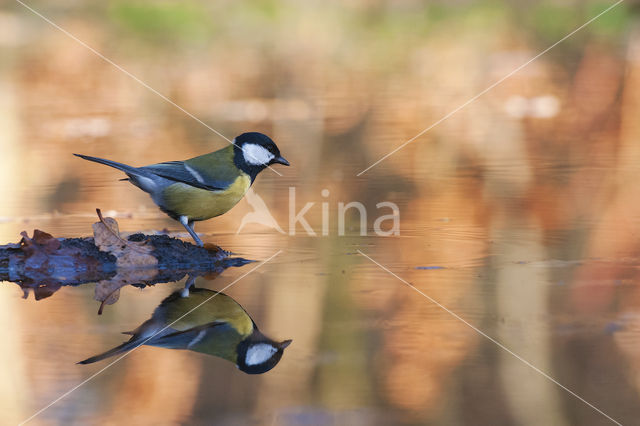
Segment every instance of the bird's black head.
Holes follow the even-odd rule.
[[[255,330],[253,335],[240,343],[237,348],[237,367],[242,371],[248,374],[262,374],[272,369],[280,360],[286,347],[288,347],[292,340],[287,340],[280,342],[276,342],[263,335],[259,331]]]
[[[268,166],[274,164],[281,164],[289,166],[289,162],[281,156],[278,148],[271,138],[261,133],[255,132],[242,133],[234,139],[234,161],[236,166],[251,176],[252,182],[259,172],[263,170]]]

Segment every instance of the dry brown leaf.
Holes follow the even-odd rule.
[[[59,249],[61,244],[59,240],[58,240],[48,233],[36,229],[34,231],[33,238],[29,238],[25,230],[20,234],[24,237],[21,242],[23,245],[23,250],[28,254],[41,251],[48,254],[52,253]]]
[[[93,224],[94,238],[95,245],[102,251],[107,252],[113,255],[117,258],[117,268],[145,267],[158,265],[158,261],[152,253],[154,249],[144,241],[139,242],[127,241],[120,236],[118,224],[114,219],[109,217],[103,218],[98,209],[98,214],[100,221]]]

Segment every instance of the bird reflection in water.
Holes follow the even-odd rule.
[[[275,341],[262,334],[247,312],[232,298],[222,293],[202,288],[186,288],[172,294],[163,300],[153,313],[151,318],[134,330],[124,334],[132,334],[130,340],[106,352],[79,362],[79,364],[88,364],[129,351],[141,345],[146,345],[172,349],[186,349],[219,357],[235,363],[240,370],[249,374],[260,374],[271,370],[280,360],[286,347],[290,344],[292,340]]]

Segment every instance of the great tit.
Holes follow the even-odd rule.
[[[245,310],[232,298],[222,293],[200,288],[192,288],[187,292],[180,290],[173,293],[161,302],[153,313],[152,317],[133,331],[123,333],[132,335],[130,340],[106,352],[79,362],[78,364],[90,364],[130,350],[142,344],[171,349],[186,349],[219,357],[235,363],[240,370],[249,374],[259,374],[269,371],[280,361],[284,350],[292,340],[277,342],[263,335]],[[195,308],[208,299],[208,301],[197,308]],[[182,319],[181,317],[196,307]]]
[[[240,201],[259,173],[267,167],[275,163],[289,166],[289,162],[281,156],[278,147],[268,136],[257,132],[248,132],[235,138],[233,144],[219,150],[183,161],[172,161],[141,167],[135,167],[105,159],[78,154],[73,154],[83,159],[107,165],[125,172],[128,178],[121,180],[127,180],[149,194],[155,203],[172,218],[179,221],[187,230],[199,246],[204,245],[194,230],[194,222],[205,220],[224,214]]]

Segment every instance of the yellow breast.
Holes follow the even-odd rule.
[[[180,297],[173,300],[166,311],[166,318],[163,319],[167,324],[171,324],[171,328],[182,331],[214,322],[222,322],[227,324],[234,328],[238,334],[244,337],[250,335],[253,331],[253,322],[244,309],[234,300],[230,297],[222,293],[218,293],[208,290],[197,289],[199,290],[190,294],[189,297],[184,298]],[[189,311],[189,315],[183,315]],[[197,306],[201,307],[194,310]],[[204,305],[201,304],[206,301]]]
[[[169,186],[163,191],[163,209],[176,216],[187,216],[189,220],[198,221],[209,219],[223,214],[227,212],[241,200],[251,185],[251,179],[247,174],[241,174],[226,190],[216,191],[211,191],[193,187],[183,183],[176,183]]]

